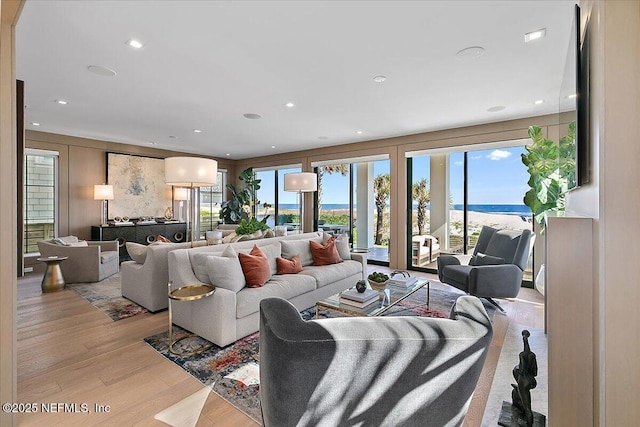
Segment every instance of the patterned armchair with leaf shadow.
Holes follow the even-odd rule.
[[[462,424],[483,365],[492,337],[492,327],[482,303],[475,297],[461,295],[451,310],[450,319],[418,317],[350,317],[303,321],[295,307],[283,299],[271,298],[260,301],[260,392],[264,427],[313,426],[457,426]]]
[[[523,274],[531,250],[533,238],[530,230],[517,231],[513,230],[499,230],[483,225],[473,254],[468,265],[463,264],[457,255],[440,255],[437,260],[439,278],[442,283],[448,284],[475,296],[486,299],[504,313],[504,309],[492,298],[513,298],[518,295],[522,282]]]

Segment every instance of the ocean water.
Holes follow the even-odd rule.
[[[485,213],[506,214],[530,216],[531,212],[530,208],[525,205],[519,204],[469,204],[468,207],[469,211],[481,212]],[[349,204],[322,204],[322,211],[335,210],[349,210]],[[280,209],[299,209],[297,204],[281,204]],[[462,204],[455,204],[451,207],[456,210],[462,210],[463,206]],[[414,210],[416,207],[414,204]]]

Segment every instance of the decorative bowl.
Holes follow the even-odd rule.
[[[367,279],[369,284],[373,290],[375,290],[379,292],[385,289],[386,285],[388,282],[388,280],[387,280],[383,282],[377,282],[370,279]]]

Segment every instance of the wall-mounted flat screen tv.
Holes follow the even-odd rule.
[[[563,176],[567,178],[569,190],[579,187],[589,182],[590,175],[589,108],[589,42],[588,25],[581,26],[580,6],[576,5],[575,9],[573,26],[566,59],[559,103],[561,112],[567,112],[573,115],[570,121],[561,125],[560,130],[560,169]]]

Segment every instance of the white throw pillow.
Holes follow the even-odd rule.
[[[277,274],[277,264],[276,259],[281,256],[281,246],[280,242],[274,242],[276,243],[262,246],[258,246],[268,258],[271,274],[273,275]]]
[[[342,233],[337,235],[333,235],[335,238],[335,246],[341,259],[344,260],[351,260],[351,254],[349,244],[349,237],[348,233]],[[327,233],[323,233],[323,239],[322,244],[326,243],[332,235]]]
[[[132,242],[126,242],[126,249],[128,253],[132,260],[139,264],[144,264],[147,255],[147,251],[148,247],[144,245],[138,243]]]
[[[296,255],[300,255],[301,264],[303,267],[312,265],[314,261],[312,255],[309,242],[312,240],[321,243],[322,239],[321,238],[306,240],[284,240],[280,242],[282,247],[281,254],[282,258],[291,259]]]
[[[87,241],[83,240],[80,240],[76,242],[69,243],[68,246],[75,247],[88,247],[88,245]]]
[[[228,246],[222,254],[222,256],[208,256],[206,263],[210,281],[212,285],[232,291],[237,292],[245,287],[245,279],[240,262],[233,247]]]

